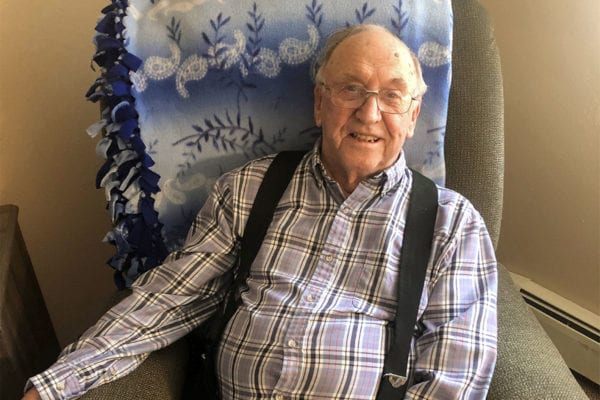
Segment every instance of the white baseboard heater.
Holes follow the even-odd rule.
[[[511,273],[512,278],[519,289],[523,297],[571,369],[593,381],[600,384],[600,316],[589,311],[547,289],[537,284],[530,279],[517,274]]]

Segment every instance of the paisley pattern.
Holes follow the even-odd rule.
[[[116,245],[117,251],[110,264],[116,271],[117,285],[127,286],[141,273],[160,263],[166,252],[180,247],[193,218],[218,175],[257,156],[284,150],[310,147],[319,134],[312,117],[312,83],[310,79],[312,64],[325,38],[333,31],[349,24],[372,23],[384,25],[404,40],[420,59],[428,86],[415,136],[405,146],[408,164],[443,185],[444,177],[443,141],[451,73],[452,10],[450,0],[370,0],[288,0],[112,0],[97,28],[95,62],[102,67],[102,75],[88,92],[89,99],[106,103],[102,120],[88,129],[91,135],[101,132],[104,137],[98,144],[98,154],[107,161],[99,172],[97,184],[104,189],[115,228],[105,238]]]

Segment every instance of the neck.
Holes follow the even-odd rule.
[[[344,197],[344,198],[348,198],[351,194],[353,192],[348,192],[343,188],[340,186],[342,193]]]
[[[329,165],[323,159],[323,165],[327,173],[331,178],[337,182],[345,197],[349,196],[366,176],[359,174],[354,171],[339,170]]]

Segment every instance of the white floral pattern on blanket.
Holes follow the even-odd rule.
[[[450,0],[353,0],[257,1],[197,0],[130,0],[127,8],[125,42],[127,50],[141,59],[141,67],[131,74],[140,130],[146,153],[155,163],[151,170],[160,176],[155,206],[163,226],[162,235],[170,251],[181,245],[192,219],[206,197],[212,181],[222,173],[254,157],[287,149],[308,148],[319,134],[312,117],[312,85],[309,72],[321,45],[330,32],[349,24],[372,23],[384,25],[404,40],[420,59],[428,86],[415,136],[405,147],[409,165],[443,185],[444,179],[443,141],[451,73],[452,10]],[[110,181],[108,173],[102,183],[108,193],[117,186],[123,188],[123,182]],[[140,190],[133,180],[128,195],[132,200]],[[107,238],[116,243],[116,236],[128,234],[115,228]],[[135,201],[129,201],[126,212],[140,212]],[[113,166],[118,169],[128,160],[118,159]],[[115,197],[108,195],[109,204]]]

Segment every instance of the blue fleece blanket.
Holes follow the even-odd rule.
[[[319,134],[313,123],[312,86],[309,72],[316,55],[329,33],[348,24],[373,23],[384,25],[404,40],[421,60],[428,89],[414,137],[405,146],[408,164],[441,184],[445,184],[443,145],[451,71],[452,12],[450,0],[389,1],[263,0],[250,1],[212,0],[113,0],[98,25],[96,63],[102,67],[102,75],[87,94],[90,99],[104,103],[102,120],[90,128],[90,134],[104,133],[96,149],[106,162],[98,174],[97,185],[105,189],[114,226],[105,239],[116,245],[116,255],[110,260],[118,286],[127,286],[141,273],[160,263],[167,253],[180,247],[193,218],[201,206],[217,176],[253,158],[286,149],[309,148]]]

